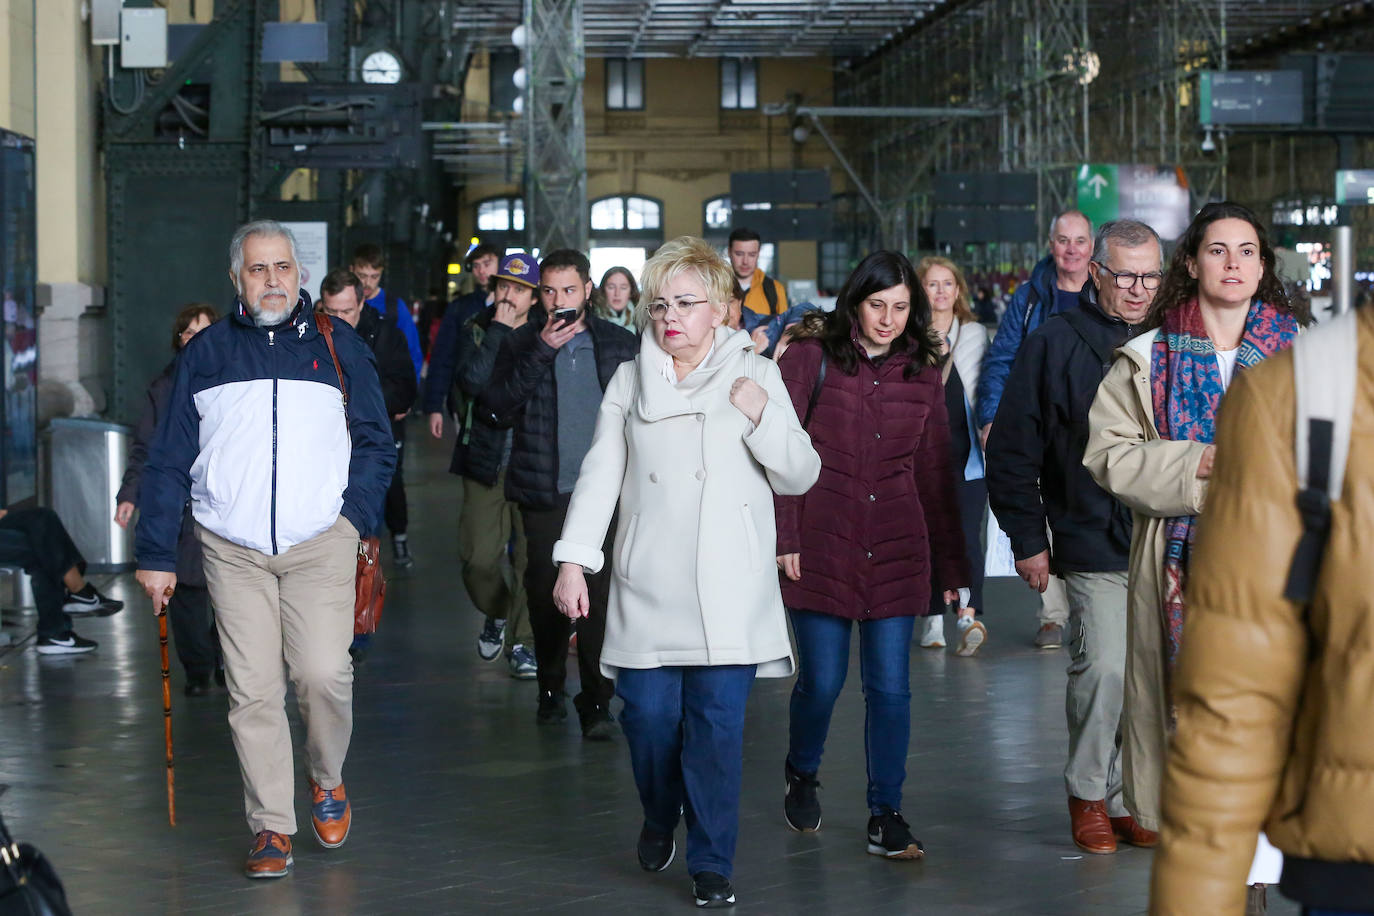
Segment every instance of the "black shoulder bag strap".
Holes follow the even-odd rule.
[[[770,315],[777,315],[778,297],[775,281],[765,275],[763,281],[763,291],[769,307]]]
[[[823,386],[826,375],[828,359],[823,348],[818,370],[809,398],[806,412],[802,423],[803,429],[809,429],[809,425]]]

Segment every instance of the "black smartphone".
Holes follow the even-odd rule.
[[[576,321],[579,314],[579,309],[575,308],[564,308],[554,310],[552,314],[552,318],[555,328],[559,328],[564,327]]]

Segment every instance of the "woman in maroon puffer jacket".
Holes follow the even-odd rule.
[[[865,258],[846,282],[832,314],[808,316],[779,362],[784,381],[823,462],[819,480],[804,497],[777,497],[778,563],[784,574],[783,591],[797,643],[799,670],[791,699],[784,813],[790,827],[802,831],[816,830],[820,822],[817,774],[834,704],[845,681],[852,625],[858,622],[866,712],[865,743],[868,765],[868,852],[894,859],[919,859],[924,851],[899,813],[910,729],[909,651],[915,617],[928,609],[932,587],[954,601],[970,581],[951,462],[940,352],[929,333],[930,307],[908,259],[899,253],[881,250]]]

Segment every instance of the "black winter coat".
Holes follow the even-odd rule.
[[[396,323],[395,315],[383,316],[373,307],[364,305],[355,330],[372,351],[375,357],[385,405],[389,418],[407,412],[416,400],[418,389],[414,366],[406,339]]]
[[[489,424],[514,427],[513,449],[506,477],[506,498],[528,509],[552,509],[558,502],[557,398],[554,363],[557,352],[538,337],[547,320],[547,314],[540,306],[531,309],[529,322],[507,335],[499,350],[489,383],[479,398],[479,407]],[[603,393],[619,365],[638,355],[639,343],[636,334],[587,312],[586,322],[592,337],[600,386]]]
[[[116,503],[129,502],[137,506],[139,502],[140,479],[147,461],[149,448],[160,421],[165,416],[172,389],[177,360],[174,358],[159,376],[150,381],[146,394],[146,403],[135,428],[121,485],[115,499]],[[194,530],[194,522],[188,498],[183,514],[177,545],[176,570],[178,584],[194,587],[206,587],[201,546]]]
[[[506,441],[510,433],[509,427],[496,425],[488,415],[476,409],[476,400],[488,384],[502,343],[514,330],[507,325],[493,322],[496,307],[492,304],[464,323],[457,340],[455,381],[463,396],[459,405],[459,427],[449,471],[489,487],[494,485],[502,467]]]
[[[1127,570],[1132,524],[1130,511],[1097,484],[1082,463],[1089,434],[1089,412],[1100,384],[1112,365],[1115,351],[1136,333],[1136,328],[1101,311],[1091,283],[1080,294],[1079,307],[1050,318],[1025,339],[1012,365],[986,447],[986,475],[991,507],[1010,540],[1016,559],[1027,559],[1051,547],[1045,529],[1047,520],[1054,537],[1050,568],[1057,576],[1067,572],[1102,572]]]

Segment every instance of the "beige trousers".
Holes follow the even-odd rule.
[[[352,731],[352,666],[348,650],[353,637],[354,585],[359,534],[342,515],[328,530],[275,556],[234,544],[197,525],[197,532],[204,549],[204,567],[221,640],[230,704],[228,717],[244,784],[245,810],[251,831],[271,830],[288,835],[296,833],[293,751],[285,704],[287,676],[295,687],[298,708],[306,730],[306,771],[322,788],[335,788],[343,782],[341,773]]]

